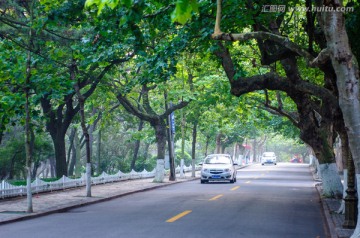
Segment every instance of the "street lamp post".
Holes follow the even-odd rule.
[[[347,195],[344,199],[345,203],[345,220],[343,224],[344,229],[345,228],[352,229],[356,227],[357,219],[357,204],[358,200],[356,196],[355,181],[355,170],[354,163],[351,154],[351,152],[347,159],[348,175],[348,181],[347,185],[348,187],[346,191]]]

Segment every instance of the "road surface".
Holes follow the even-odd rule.
[[[253,165],[238,171],[237,182],[233,184],[227,183],[218,183],[200,184],[199,180],[177,184],[149,191],[134,194],[106,202],[74,209],[69,211],[0,226],[0,237],[29,238],[62,238],[66,237],[107,238],[160,238],[164,237],[179,238],[215,238],[220,237],[263,238],[326,238],[325,222],[322,214],[319,196],[316,191],[312,177],[307,165],[278,163],[278,165]]]

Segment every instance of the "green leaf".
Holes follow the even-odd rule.
[[[99,5],[101,1],[102,0],[86,0],[85,5],[85,7],[89,7],[93,5]]]
[[[95,5],[99,8],[98,9],[97,15],[100,15],[104,7],[107,6],[113,9],[119,5],[119,0],[86,0],[85,5],[85,7],[89,7],[93,5]],[[130,1],[131,4],[131,0],[122,1],[127,3],[126,4]]]
[[[175,9],[171,15],[171,18],[173,22],[177,22],[181,24],[185,24],[191,17],[192,10],[193,11],[198,12],[198,6],[196,1],[194,0],[177,0]]]
[[[106,4],[107,5],[112,9],[113,9],[119,4],[119,0],[108,0]]]
[[[132,0],[122,0],[121,3],[127,7],[128,7],[128,8],[132,6]]]

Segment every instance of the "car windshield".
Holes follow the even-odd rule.
[[[205,164],[229,164],[231,163],[231,159],[227,156],[210,156],[212,157],[207,157],[205,160]]]
[[[276,155],[272,153],[271,153],[265,153],[264,152],[263,157],[272,157]]]

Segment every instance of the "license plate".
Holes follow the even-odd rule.
[[[220,175],[212,175],[212,178],[216,179],[220,178]]]

